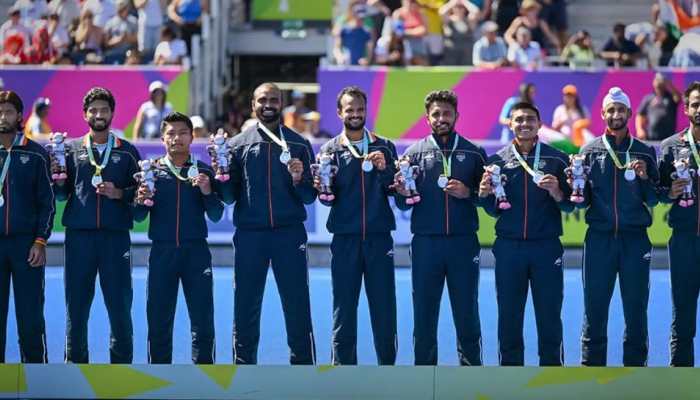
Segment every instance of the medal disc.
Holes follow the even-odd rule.
[[[628,181],[634,181],[636,177],[636,174],[634,170],[632,169],[626,169],[624,175],[625,179]]]
[[[190,166],[187,173],[187,177],[190,179],[194,179],[199,175],[199,171],[197,167],[193,165],[191,166]]]
[[[287,150],[288,151],[283,151],[280,155],[279,159],[282,164],[288,164],[291,159],[291,155],[289,151]]]
[[[3,207],[5,202],[4,200],[4,196],[0,195],[0,208],[2,208]]]
[[[448,183],[448,179],[446,176],[442,175],[441,174],[437,181],[437,183],[439,187],[444,189],[447,185]]]
[[[372,162],[368,160],[364,160],[362,163],[362,170],[365,172],[370,172],[372,171],[374,167]]]
[[[540,172],[537,172],[533,177],[533,182],[538,186],[544,177],[544,174]]]
[[[92,184],[95,188],[104,181],[103,180],[101,176],[102,175],[93,175],[91,182]]]

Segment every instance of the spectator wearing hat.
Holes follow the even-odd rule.
[[[0,43],[4,43],[7,38],[13,35],[18,35],[22,36],[24,45],[28,46],[32,33],[30,29],[22,22],[20,9],[13,5],[8,11],[9,19],[0,26]]]
[[[105,43],[104,62],[107,64],[124,64],[126,57],[126,51],[137,46],[137,21],[135,17],[129,14],[130,4],[130,0],[119,0],[117,4],[117,14],[108,21],[104,27],[105,37]]]
[[[444,40],[445,53],[443,61],[443,65],[471,65],[475,34],[480,16],[479,8],[473,4],[468,0],[451,0],[440,8],[439,13],[443,20]]]
[[[517,37],[521,27],[527,28],[530,32],[531,40],[537,43],[541,49],[552,49],[557,52],[561,51],[562,47],[558,38],[552,31],[546,21],[545,21],[538,16],[542,6],[535,0],[524,0],[521,5],[519,10],[520,16],[514,19],[507,30],[504,34],[504,38],[510,47],[519,41]]]
[[[325,141],[333,137],[330,133],[326,131],[321,129],[320,124],[321,114],[316,111],[310,111],[301,115],[301,120],[304,125],[304,129],[300,133],[307,139],[311,141]]]
[[[595,60],[595,53],[592,44],[592,40],[590,34],[584,30],[580,30],[576,34],[571,36],[561,55],[562,59],[568,62],[569,66],[574,69],[583,68],[588,68],[592,67]]]
[[[154,64],[159,65],[181,65],[188,54],[186,43],[177,37],[176,33],[168,26],[164,26],[161,31],[161,42],[156,47],[154,55]]]
[[[494,21],[487,21],[482,26],[482,31],[483,35],[474,45],[472,58],[474,66],[479,68],[490,69],[498,68],[507,64],[507,47],[503,39],[497,36],[498,26]]]
[[[304,92],[295,89],[291,92],[292,104],[286,107],[282,111],[282,117],[284,125],[299,133],[303,131],[305,127],[301,116],[310,111],[306,104],[306,96]]]
[[[193,135],[194,141],[202,142],[206,141],[207,143],[209,139],[209,134],[206,123],[202,117],[198,115],[195,115],[190,118],[193,126]]]
[[[48,141],[50,137],[51,128],[47,120],[51,104],[48,98],[40,97],[33,103],[32,112],[25,125],[24,130],[24,134],[30,139],[37,141]]]
[[[625,25],[621,23],[616,23],[613,28],[613,36],[608,40],[604,46],[600,56],[607,61],[607,66],[624,67],[632,67],[636,66],[637,59],[641,56],[641,49],[632,41],[625,37]]]
[[[663,140],[672,135],[676,132],[676,119],[678,106],[681,100],[681,94],[671,81],[665,77],[661,73],[657,73],[654,78],[653,83],[653,92],[644,97],[639,106],[635,120],[636,136],[643,140],[658,141]]]
[[[579,147],[586,143],[592,136],[590,132],[586,133],[584,131],[590,124],[590,114],[586,108],[582,105],[577,91],[577,87],[572,84],[568,84],[562,88],[563,99],[563,103],[556,107],[553,114],[552,123],[552,128],[560,132],[571,139],[572,143]]]
[[[162,81],[153,81],[149,86],[149,100],[143,103],[140,107],[135,120],[134,127],[134,140],[149,139],[159,139],[161,132],[161,123],[164,117],[174,111],[173,107],[167,100],[167,87]]]
[[[528,70],[534,70],[540,68],[542,65],[542,51],[540,45],[535,41],[531,40],[531,32],[524,26],[520,26],[516,34],[516,42],[509,45],[507,58],[510,64],[516,67]]]
[[[84,0],[81,11],[83,13],[88,10],[92,12],[95,26],[103,28],[108,21],[117,14],[117,10],[115,0]]]

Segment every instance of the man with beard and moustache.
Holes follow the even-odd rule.
[[[46,253],[45,247],[52,230],[55,207],[54,195],[51,186],[49,157],[43,147],[23,135],[21,129],[23,102],[17,94],[11,91],[0,91],[0,227],[0,316],[0,364],[5,362],[6,329],[11,280],[13,286],[14,300],[21,359],[22,363],[48,363],[46,342],[44,312],[44,289]]]
[[[395,163],[397,156],[394,144],[370,131],[365,127],[367,96],[359,87],[351,86],[343,89],[337,96],[337,113],[344,126],[343,132],[325,144],[319,153],[332,155],[332,165],[339,167],[331,187],[336,199],[321,202],[331,208],[327,224],[328,231],[334,235],[331,245],[331,264],[333,295],[333,318],[332,361],[334,365],[357,365],[357,308],[363,277],[369,306],[376,353],[379,365],[393,365],[396,359],[397,345],[396,299],[394,273],[393,242],[391,231],[395,229],[395,218],[387,197],[392,194],[391,187],[396,170]],[[315,179],[316,188],[320,190],[320,179]]]
[[[492,248],[495,259],[495,273],[498,308],[498,330],[499,364],[505,366],[524,366],[523,321],[529,286],[531,289],[536,320],[540,366],[562,366],[564,357],[563,352],[561,311],[563,299],[563,279],[562,260],[563,250],[559,237],[562,233],[561,211],[571,212],[575,206],[568,200],[571,193],[564,170],[569,166],[568,156],[539,140],[538,133],[541,123],[539,111],[532,103],[521,102],[514,105],[511,114],[510,128],[515,134],[515,141],[490,157],[488,164],[500,166],[502,176],[507,177],[506,194],[512,208],[505,210],[498,209],[491,182],[491,173],[485,172],[480,184],[479,193],[484,209],[496,219],[496,240]]]
[[[141,185],[137,192],[134,220],[143,222],[150,213],[150,219],[148,236],[153,243],[150,253],[147,283],[148,362],[156,364],[172,363],[173,326],[179,287],[181,281],[191,323],[192,362],[196,364],[211,364],[215,361],[213,288],[211,254],[206,240],[208,233],[205,215],[215,223],[223,216],[223,205],[214,189],[216,182],[213,170],[206,164],[193,158],[190,153],[190,146],[193,140],[193,126],[189,117],[176,111],[165,116],[160,127],[160,134],[167,154],[156,162],[156,180],[154,193],[150,193],[147,186]],[[154,201],[151,207],[144,205],[149,197]]]
[[[584,245],[583,286],[584,290],[584,317],[582,337],[582,364],[588,366],[605,366],[607,359],[607,325],[610,302],[618,273],[626,327],[623,342],[623,362],[625,366],[646,366],[648,352],[647,307],[648,303],[651,245],[646,229],[653,223],[649,208],[657,205],[656,185],[659,177],[654,149],[631,136],[627,125],[632,112],[629,97],[619,87],[612,87],[604,98],[601,115],[607,126],[604,133],[581,149],[580,154],[585,157],[584,164],[590,168],[589,178],[584,191],[585,201],[579,205],[586,208],[586,221],[588,225]]]
[[[691,125],[682,131],[664,140],[661,144],[661,158],[659,162],[660,183],[659,188],[659,197],[662,202],[673,203],[669,215],[668,222],[673,231],[668,246],[673,306],[673,318],[670,345],[670,366],[689,367],[694,366],[694,339],[696,331],[696,321],[698,294],[700,289],[700,208],[698,204],[698,188],[700,184],[700,175],[691,176],[692,180],[678,179],[672,175],[675,171],[674,163],[683,158],[689,161],[688,167],[697,170],[700,166],[700,156],[698,150],[700,146],[700,81],[693,81],[684,92],[684,111]],[[677,201],[688,184],[692,185],[694,200],[693,205],[682,207]]]
[[[481,335],[478,304],[478,292],[480,247],[476,233],[478,229],[477,194],[479,183],[483,174],[486,157],[484,150],[459,135],[454,129],[458,117],[456,93],[450,91],[433,91],[425,97],[426,118],[432,130],[430,135],[409,147],[404,154],[411,164],[419,166],[422,172],[416,180],[417,189],[423,200],[411,206],[405,203],[405,196],[409,196],[401,180],[400,173],[396,175],[395,190],[403,196],[397,196],[397,206],[405,210],[412,207],[411,230],[414,234],[411,246],[414,318],[414,348],[416,365],[436,365],[438,360],[437,328],[441,297],[446,280],[457,334],[457,349],[460,365],[482,365]]]
[[[280,123],[281,97],[280,89],[272,83],[263,83],[254,90],[252,107],[259,122],[234,137],[231,141],[230,181],[221,185],[224,201],[228,204],[235,203],[233,216],[236,229],[233,240],[235,250],[233,351],[235,364],[255,364],[257,360],[262,302],[268,268],[271,264],[281,299],[290,350],[290,364],[315,364],[315,346],[311,319],[306,246],[307,236],[304,224],[307,216],[304,204],[314,203],[317,194],[310,171],[310,163],[314,158],[313,150],[308,140]],[[215,171],[218,166],[213,162]]]
[[[55,189],[58,200],[67,200],[62,222],[65,227],[65,266],[64,279],[67,312],[65,362],[88,363],[87,325],[95,288],[95,280],[98,273],[110,324],[110,362],[115,363],[131,363],[133,356],[133,333],[131,309],[133,295],[131,275],[130,240],[129,231],[133,225],[131,207],[137,187],[134,174],[139,171],[139,154],[135,147],[110,131],[115,105],[114,97],[107,89],[96,87],[87,92],[83,100],[83,115],[90,129],[86,135],[69,143],[66,148],[67,179],[55,181]]]

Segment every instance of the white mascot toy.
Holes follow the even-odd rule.
[[[50,143],[46,146],[52,160],[55,160],[56,168],[52,172],[51,176],[53,180],[63,180],[67,178],[67,169],[65,153],[66,153],[65,146],[65,142],[66,134],[61,132],[53,132],[50,137]]]
[[[488,173],[490,177],[491,185],[493,192],[496,198],[496,205],[498,209],[503,210],[507,210],[511,208],[511,204],[508,202],[505,191],[504,186],[507,180],[506,176],[501,174],[501,170],[499,166],[494,164],[489,166],[485,168]]]
[[[319,156],[318,164],[312,164],[311,167],[312,174],[320,179],[320,190],[319,199],[323,201],[332,201],[336,198],[331,189],[333,179],[337,173],[338,167],[331,164],[332,158],[330,154],[324,153]]]
[[[139,183],[141,186],[145,186],[148,190],[151,195],[152,196],[144,200],[143,205],[150,207],[154,204],[152,197],[155,192],[155,185],[156,177],[155,172],[156,168],[155,163],[149,159],[145,159],[138,162],[141,171],[136,173],[134,177]]]
[[[571,165],[564,170],[567,176],[572,182],[572,193],[570,197],[570,200],[575,203],[581,203],[584,201],[585,185],[590,171],[590,167],[584,165],[584,156],[580,155],[571,155],[570,158]]]
[[[215,160],[218,166],[216,172],[215,179],[221,182],[225,182],[230,179],[229,170],[229,160],[230,148],[231,148],[229,140],[223,129],[219,129],[216,134],[212,134],[210,137],[210,144],[207,148],[207,150],[212,159]]]

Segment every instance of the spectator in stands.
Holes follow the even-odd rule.
[[[511,25],[513,21],[517,18],[519,14],[520,4],[520,0],[499,0],[498,5],[496,11],[496,16],[495,21],[498,26],[498,34],[502,36],[508,29]]]
[[[375,62],[380,65],[400,67],[413,64],[424,62],[424,59],[420,59],[414,60],[410,44],[405,38],[403,25],[403,21],[393,21],[391,30],[388,35],[383,35],[378,41],[375,50]]]
[[[634,67],[638,58],[640,57],[641,51],[637,45],[632,41],[628,40],[625,36],[625,25],[621,23],[616,23],[613,28],[613,35],[604,46],[600,56],[607,61],[607,66],[624,67]]]
[[[416,0],[424,17],[426,28],[426,34],[424,40],[427,53],[428,61],[430,65],[439,65],[445,53],[445,48],[443,38],[443,21],[439,12],[441,7],[447,3],[447,0]]]
[[[468,0],[450,0],[440,8],[440,15],[443,19],[444,31],[445,57],[443,61],[443,65],[471,65],[475,34],[480,16],[479,8],[477,7]]]
[[[636,133],[639,138],[643,140],[660,141],[672,135],[676,132],[676,119],[678,106],[682,98],[680,93],[669,79],[666,79],[661,73],[657,73],[654,78],[653,83],[653,93],[644,97],[640,104],[635,121]]]
[[[61,27],[67,32],[72,23],[80,18],[80,8],[78,0],[51,0],[48,5],[48,12],[50,19],[52,15],[57,15]]]
[[[69,53],[70,39],[68,32],[60,22],[60,14],[52,10],[47,23],[47,28],[51,43],[56,52],[57,63],[62,63],[69,62],[67,57]]]
[[[134,5],[138,12],[138,33],[137,37],[138,45],[138,51],[146,56],[150,59],[159,41],[160,30],[163,23],[163,13],[164,5],[162,0],[135,0]]]
[[[291,94],[292,104],[286,107],[282,111],[282,117],[284,125],[291,128],[297,132],[301,132],[304,128],[304,124],[302,120],[302,115],[311,111],[306,104],[306,95],[301,91],[297,90],[293,90]]]
[[[40,65],[45,64],[55,64],[58,59],[58,54],[52,44],[50,36],[47,28],[45,25],[40,27],[36,30],[32,39],[32,43],[30,48],[27,52],[27,63]]]
[[[583,68],[592,68],[595,60],[595,53],[592,44],[592,40],[590,34],[584,30],[580,30],[574,35],[572,35],[563,51],[561,55],[562,59],[568,62],[569,66],[574,69]]]
[[[116,9],[115,0],[85,0],[82,5],[82,12],[88,10],[92,13],[94,25],[102,29],[109,20],[116,15],[117,10]]]
[[[134,124],[134,140],[147,139],[156,139],[160,137],[161,133],[161,123],[164,117],[173,111],[173,107],[167,100],[167,87],[162,81],[154,81],[148,86],[149,94],[149,100],[143,103],[140,107],[137,113]]]
[[[94,16],[92,11],[88,8],[84,8],[81,17],[80,22],[75,32],[74,40],[78,51],[73,53],[71,57],[76,65],[85,63],[98,64],[102,62],[102,48],[101,46],[104,41],[104,34],[101,28],[94,24]]]
[[[133,16],[129,14],[130,8],[130,4],[129,0],[118,0],[117,7],[117,14],[108,21],[104,27],[105,37],[105,43],[104,62],[107,64],[124,64],[126,57],[126,51],[137,46],[137,19]]]
[[[558,38],[551,30],[546,22],[538,16],[541,9],[540,4],[535,0],[523,0],[519,11],[521,15],[514,19],[504,35],[506,42],[511,46],[518,41],[516,37],[520,27],[524,27],[529,30],[531,40],[537,43],[541,49],[549,49],[553,50],[557,53],[561,51],[561,44]]]
[[[473,63],[475,67],[487,69],[493,69],[501,67],[507,64],[507,48],[503,39],[497,36],[498,26],[495,22],[487,21],[482,26],[482,31],[483,35],[475,44],[473,50]]]
[[[363,21],[363,15],[366,9],[363,0],[354,0],[350,2],[347,13],[347,18],[343,19],[341,24],[336,25],[333,29],[334,43],[334,56],[336,64],[343,65],[368,65],[372,57],[372,49],[375,39],[372,32],[365,25]]]
[[[365,21],[371,21],[371,25],[370,29],[375,38],[379,38],[383,30],[385,21],[391,17],[391,9],[381,0],[367,0],[366,14]]]
[[[470,2],[476,6],[479,10],[480,22],[490,20],[492,13],[492,0],[470,0]]]
[[[136,49],[131,48],[133,49],[131,49],[127,51],[126,56],[125,65],[133,66],[136,65],[140,65],[144,63],[142,57],[141,52],[140,52]]]
[[[5,65],[15,65],[24,64],[28,61],[25,49],[25,40],[23,35],[19,33],[15,33],[7,36],[4,41],[2,54],[0,54],[0,64]]]
[[[659,66],[663,67],[668,66],[673,54],[674,50],[678,44],[678,40],[673,35],[669,34],[668,29],[664,24],[659,24],[655,26],[652,45],[653,51],[650,62],[653,67]]]
[[[202,117],[198,115],[195,115],[190,118],[193,126],[193,140],[199,142],[208,142],[209,138],[209,133],[207,128],[206,123]]]
[[[180,31],[180,36],[185,43],[187,48],[187,54],[191,54],[191,41],[193,36],[201,33],[201,28],[202,14],[208,13],[209,5],[208,0],[172,0],[168,7],[167,12],[168,17],[176,24]]]
[[[692,32],[686,32],[680,39],[678,44],[674,50],[669,66],[685,68],[700,66],[700,34]]]
[[[50,138],[51,128],[47,121],[51,103],[48,98],[40,97],[34,102],[32,109],[32,113],[25,124],[24,133],[27,137],[36,141],[39,140],[48,141]]]
[[[427,65],[427,51],[425,43],[425,38],[427,34],[427,24],[420,7],[416,0],[402,0],[402,6],[394,11],[393,16],[393,20],[400,21],[403,25],[403,37],[410,47],[412,54],[412,64],[419,65]]]
[[[187,50],[186,43],[177,37],[174,31],[169,26],[164,26],[161,31],[161,41],[157,46],[154,55],[154,63],[157,65],[181,65],[184,58],[188,55]]]
[[[517,96],[514,96],[507,99],[502,108],[499,118],[499,122],[502,126],[503,124],[500,141],[502,143],[507,143],[511,141],[513,137],[513,133],[510,129],[509,124],[511,115],[512,107],[519,102],[526,102],[535,105],[535,100],[536,88],[534,84],[530,83],[522,83],[519,87],[519,91]]]
[[[539,69],[542,65],[542,51],[539,44],[531,39],[530,31],[525,26],[520,26],[516,34],[516,41],[509,46],[508,51],[508,60],[511,65],[524,69],[530,70]]]
[[[0,43],[4,43],[8,37],[17,34],[23,37],[25,45],[29,45],[29,41],[32,35],[31,29],[24,25],[21,19],[21,12],[16,6],[12,6],[8,11],[9,19],[0,26]]]
[[[306,138],[311,141],[317,141],[324,142],[334,136],[320,128],[320,124],[321,114],[316,111],[310,111],[300,116],[304,126],[300,133]]]
[[[586,108],[582,105],[578,95],[576,86],[569,84],[562,89],[563,101],[554,111],[552,121],[552,128],[570,138],[574,145],[581,146],[586,143],[588,134],[585,131],[590,124],[590,114]]]
[[[17,0],[13,6],[19,10],[20,10],[22,23],[26,26],[32,28],[36,27],[36,23],[43,17],[48,16],[48,8],[46,0]]]
[[[567,39],[568,21],[568,16],[566,6],[566,0],[539,0],[542,6],[542,9],[540,13],[540,18],[546,22],[552,31],[557,37],[560,43],[566,43]]]

